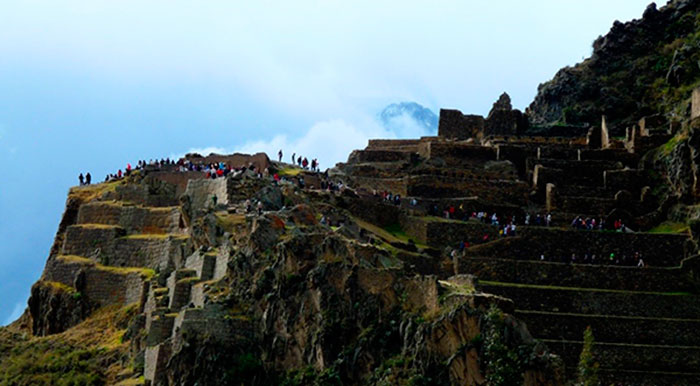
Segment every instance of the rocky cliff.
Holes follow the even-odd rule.
[[[669,121],[681,121],[688,113],[690,91],[700,83],[700,3],[692,0],[673,0],[659,10],[653,2],[648,6],[641,19],[625,23],[615,22],[608,34],[595,40],[591,57],[574,66],[561,69],[551,80],[540,85],[537,96],[527,110],[531,122],[537,126],[557,124],[578,125],[599,125],[601,115],[607,115],[609,124],[614,128],[615,135],[624,135],[624,128],[635,124],[641,117],[661,114]]]

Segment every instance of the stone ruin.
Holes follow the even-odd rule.
[[[366,149],[355,151],[345,164],[337,165],[349,185],[368,194],[385,191],[401,195],[404,203],[415,198],[418,203],[393,217],[406,233],[426,245],[442,248],[466,241],[472,244],[454,270],[475,274],[489,291],[515,300],[516,314],[526,322],[535,336],[562,355],[569,372],[576,370],[584,328],[592,326],[596,339],[596,353],[604,383],[617,382],[624,384],[700,384],[700,320],[696,320],[700,307],[696,284],[698,257],[688,234],[651,234],[643,232],[656,223],[656,204],[647,195],[653,184],[639,167],[642,155],[668,142],[680,124],[657,115],[644,117],[621,138],[612,138],[605,117],[583,137],[539,137],[522,135],[523,123],[504,95],[486,119],[454,110],[441,110],[438,136],[407,140],[370,140]],[[449,206],[462,208],[464,212],[510,213],[522,224],[525,213],[551,213],[558,229],[518,226],[518,237],[499,239],[497,228],[477,222],[430,218],[431,207],[441,208],[432,216],[442,216],[442,209]],[[629,255],[632,250],[643,254],[647,269],[611,265],[567,264],[549,260],[541,261],[540,257],[581,255],[591,252],[599,257]],[[575,216],[605,219],[609,225],[619,218],[636,233],[590,232],[565,229]],[[691,119],[700,118],[700,87],[692,93]],[[486,235],[491,242],[481,243]]]
[[[697,295],[700,260],[690,234],[646,234],[656,220],[654,203],[649,201],[650,182],[639,167],[642,154],[668,139],[673,124],[657,116],[645,117],[622,138],[610,138],[605,118],[586,135],[562,137],[523,136],[522,116],[503,94],[487,118],[463,115],[455,110],[442,110],[438,137],[397,140],[370,140],[366,149],[356,151],[328,174],[353,189],[335,195],[320,190],[320,177],[314,173],[298,171],[308,183],[308,195],[318,206],[315,210],[304,204],[288,207],[303,195],[290,181],[279,188],[250,175],[205,180],[200,173],[148,169],[125,184],[115,183],[73,189],[44,273],[33,288],[28,310],[34,335],[57,334],[87,318],[94,309],[112,305],[136,305],[139,315],[132,326],[143,333],[130,347],[142,358],[145,384],[175,384],[176,364],[197,338],[228,347],[247,345],[261,328],[271,338],[282,357],[271,359],[279,369],[310,364],[322,370],[334,349],[310,336],[323,299],[341,299],[349,293],[361,293],[381,310],[397,305],[430,313],[460,301],[474,308],[495,304],[528,324],[508,319],[527,342],[531,334],[563,359],[567,375],[574,378],[585,327],[592,326],[596,339],[595,352],[604,384],[700,384],[700,299]],[[438,330],[449,333],[448,339],[431,335],[427,345],[413,347],[450,364],[453,384],[483,384],[475,351],[460,352],[481,334],[479,316],[455,313],[462,320],[454,323],[442,318]],[[284,303],[257,325],[237,308],[224,308],[217,298],[237,299],[226,292],[238,280],[248,280],[253,293],[268,305],[282,300],[264,292],[272,276],[294,281],[297,276],[313,290],[301,296],[303,313],[289,319]],[[553,213],[553,227],[519,225],[516,237],[500,238],[496,227],[472,220],[446,219],[432,209],[453,206],[467,213],[482,211],[513,215],[521,225],[526,213]],[[618,218],[639,232],[579,231],[566,226],[574,216],[605,218],[609,225]],[[601,259],[642,252],[646,269],[621,264],[585,264],[559,261],[558,257],[593,253]],[[208,156],[188,155],[188,159],[204,162],[232,162],[238,165],[279,166],[259,155]],[[270,268],[248,263],[247,255],[260,259],[278,248],[285,261]],[[299,276],[304,269],[311,271],[314,252],[322,257],[324,277]],[[247,213],[243,202],[252,197],[265,203],[264,215]],[[402,205],[390,204],[374,197],[374,191],[402,195]],[[531,372],[526,384],[561,384],[554,378],[542,381],[543,372]],[[458,258],[449,257],[449,251],[464,241],[471,243]],[[693,93],[692,118],[698,118],[700,89]],[[340,226],[319,229],[321,214]],[[455,297],[445,296],[445,287],[458,291]],[[388,232],[399,227],[402,240]],[[100,192],[96,199],[86,199],[93,190]]]
[[[527,129],[528,125],[527,117],[520,111],[512,108],[510,97],[507,93],[503,93],[494,104],[491,110],[486,118],[478,115],[464,115],[459,110],[440,109],[440,115],[438,133],[439,137],[461,140],[465,140],[471,138],[479,139],[490,136],[498,136],[517,135],[522,133]]]

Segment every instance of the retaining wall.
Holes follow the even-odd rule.
[[[697,287],[681,268],[656,268],[650,267],[644,268],[581,264],[575,264],[507,259],[498,259],[486,257],[468,257],[459,260],[459,266],[460,270],[474,275],[483,280],[511,283],[609,289],[613,289],[637,291],[670,291],[674,292],[691,291],[696,291]]]
[[[181,215],[179,207],[146,208],[135,206],[127,206],[106,202],[93,202],[81,206],[78,213],[78,224],[99,224],[119,226],[123,227],[129,233],[182,233],[184,225],[181,221]]]

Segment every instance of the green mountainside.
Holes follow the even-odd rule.
[[[561,69],[552,80],[539,85],[538,93],[527,112],[533,125],[561,124],[576,125],[599,125],[601,115],[606,115],[611,126],[615,127],[615,135],[624,135],[625,127],[634,125],[642,117],[661,113],[669,120],[680,121],[688,113],[690,91],[700,83],[700,3],[693,0],[674,0],[658,10],[653,2],[645,11],[642,19],[625,23],[615,22],[608,34],[595,40],[591,57],[574,66]]]

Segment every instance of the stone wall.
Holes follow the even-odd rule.
[[[148,279],[144,270],[107,267],[97,264],[87,259],[71,256],[58,256],[48,264],[42,279],[48,281],[58,282],[73,288],[88,300],[99,307],[112,304],[126,304],[137,303],[142,304],[145,300],[145,296],[148,292]]]
[[[630,259],[636,251],[641,253],[647,266],[668,267],[679,266],[681,261],[686,255],[688,235],[626,233],[603,231],[590,231],[568,230],[540,227],[518,227],[519,237],[511,237],[475,247],[466,252],[471,256],[489,256],[497,258],[532,260],[538,259],[543,253],[548,260],[559,260],[563,258],[570,258],[574,252],[580,258],[585,254],[608,257],[612,253],[619,257],[626,256]],[[454,239],[446,238],[446,241],[458,242],[458,234]],[[434,245],[429,239],[428,245]]]
[[[438,136],[445,138],[449,138],[462,140],[470,138],[475,138],[483,132],[484,128],[484,117],[477,115],[463,115],[460,110],[441,109],[440,112],[438,132]]]
[[[190,197],[191,208],[194,210],[204,209],[214,205],[212,197],[216,197],[217,199],[216,204],[228,204],[227,178],[217,178],[215,179],[210,179],[190,180],[184,194]]]
[[[408,180],[404,197],[445,198],[455,198],[478,197],[486,202],[516,205],[525,205],[529,191],[529,187],[527,183],[521,181],[507,180],[486,180],[453,178],[426,175],[424,176],[411,176]]]
[[[107,192],[103,197],[104,200],[114,200],[142,205],[148,207],[170,207],[179,205],[177,186],[169,183],[156,175],[147,174],[142,180],[137,183],[120,184],[116,186],[114,192]]]
[[[431,159],[439,158],[449,163],[479,162],[488,161],[497,161],[497,150],[495,147],[440,141],[429,141],[421,144],[419,148],[420,155],[424,158]]]
[[[124,228],[129,234],[138,233],[179,233],[183,232],[180,209],[177,207],[145,208],[136,206],[125,206],[119,203],[103,202],[98,201],[82,205],[79,210],[78,219],[78,224],[98,224],[120,226]]]
[[[351,153],[348,159],[348,163],[386,162],[405,162],[410,160],[411,156],[410,152],[397,150],[377,149],[379,150],[371,149],[365,150],[356,150]]]
[[[139,236],[129,237],[124,237],[114,240],[114,243],[109,247],[104,249],[97,257],[102,264],[113,266],[126,267],[146,267],[158,270],[168,270],[181,268],[184,264],[185,257],[189,254],[192,248],[188,237],[172,236],[158,236],[148,237]]]
[[[160,270],[180,268],[184,263],[184,256],[187,256],[192,248],[188,237],[177,235],[137,235],[127,236],[124,228],[112,226],[94,225],[74,225],[68,227],[62,251],[62,255],[75,255],[89,258],[104,265],[119,267],[146,267]]]
[[[448,246],[456,247],[462,240],[474,244],[482,241],[484,235],[488,233],[491,243],[474,246],[465,252],[470,256],[490,256],[497,258],[530,260],[537,259],[543,254],[550,260],[570,257],[573,252],[581,258],[585,253],[609,257],[611,252],[619,256],[625,255],[631,258],[635,252],[641,252],[646,265],[662,267],[679,266],[681,261],[686,255],[686,243],[688,239],[687,235],[624,233],[617,232],[566,230],[544,227],[520,226],[516,229],[519,237],[512,237],[497,239],[498,227],[474,221],[450,221],[439,219],[431,220],[426,218],[425,230],[410,235],[437,248]],[[420,238],[423,234],[426,238]]]
[[[649,267],[642,269],[635,267],[627,267],[581,264],[571,264],[532,260],[497,259],[493,258],[469,257],[460,260],[459,264],[460,270],[475,275],[481,280],[540,285],[626,290],[633,291],[670,291],[675,292],[694,291],[697,286],[686,276],[681,268],[663,268]]]
[[[642,175],[637,169],[624,169],[622,170],[606,170],[604,173],[604,185],[606,189],[613,190],[626,190],[634,194],[638,193],[643,185]]]
[[[110,249],[115,239],[119,238],[126,235],[126,230],[120,226],[98,225],[72,225],[67,228],[61,254],[66,255],[74,255],[86,257],[99,255],[100,251]]]
[[[417,152],[418,146],[420,139],[370,139],[367,146],[366,150],[379,149],[398,149],[411,152]]]
[[[614,149],[580,149],[580,160],[600,160],[621,162],[624,166],[632,168],[637,168],[640,155],[631,153],[624,150]]]
[[[550,211],[557,211],[567,213],[576,213],[582,215],[605,216],[611,212],[616,206],[616,200],[613,198],[603,198],[587,196],[566,196],[557,192],[554,199],[551,202],[552,205],[548,207]]]
[[[700,349],[693,347],[651,346],[638,345],[634,346],[604,343],[595,343],[593,351],[596,358],[601,358],[601,369],[609,368],[614,369],[628,369],[640,371],[647,371],[651,368],[658,371],[666,371],[674,373],[680,373],[695,372],[700,365]],[[582,344],[578,342],[545,342],[550,349],[560,355],[566,363],[577,363],[582,349]]]
[[[176,187],[176,195],[178,196],[185,192],[189,180],[205,179],[207,175],[203,172],[194,171],[178,172],[172,172],[158,171],[156,172],[150,172],[149,175],[150,176],[166,183],[172,185]]]
[[[647,317],[658,317],[696,319],[700,311],[700,300],[697,296],[688,294],[671,294],[580,289],[568,289],[552,287],[538,287],[494,285],[480,282],[480,288],[485,292],[502,296],[512,299],[519,309],[566,313]]]
[[[605,315],[572,315],[553,313],[525,312],[516,312],[517,317],[532,326],[537,326],[538,338],[580,341],[584,330],[590,325],[598,342],[609,342],[658,345],[696,346],[700,344],[700,335],[695,332],[700,326],[700,322],[693,320],[676,320],[656,318],[634,318]]]
[[[375,190],[378,192],[386,191],[406,197],[407,195],[407,190],[406,186],[407,178],[403,177],[395,178],[384,178],[362,177],[352,177],[352,186],[356,189],[365,190],[369,192]]]

